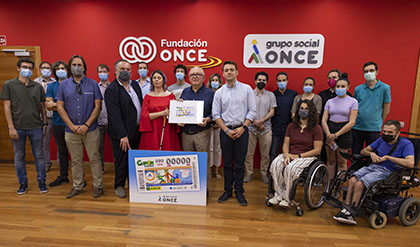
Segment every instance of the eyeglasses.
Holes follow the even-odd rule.
[[[197,73],[193,74],[189,74],[189,77],[199,77],[204,75],[202,74]]]
[[[81,95],[82,95],[82,90],[80,84],[76,84],[76,89],[78,94]]]

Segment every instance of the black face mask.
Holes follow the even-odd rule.
[[[301,119],[307,119],[309,116],[309,111],[305,110],[299,110],[299,111],[298,113]]]
[[[384,141],[388,143],[394,140],[395,138],[395,136],[391,135],[382,134],[381,137]]]
[[[257,88],[260,90],[264,89],[266,84],[263,82],[258,82],[257,84]]]

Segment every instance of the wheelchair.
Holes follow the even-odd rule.
[[[304,199],[309,209],[316,209],[322,206],[324,199],[324,195],[327,191],[329,187],[329,178],[327,166],[323,162],[318,159],[316,159],[307,167],[303,169],[303,170],[297,179],[294,180],[292,186],[290,190],[289,198],[290,206],[296,206],[296,216],[301,216],[305,213],[299,202],[295,201],[295,196],[298,185],[302,185],[304,189]],[[270,198],[274,195],[273,183],[269,167],[268,171],[269,179],[268,192],[266,196],[266,205],[271,207],[274,205],[269,202]],[[270,164],[271,167],[271,161]]]
[[[369,220],[370,226],[375,229],[381,229],[386,225],[388,218],[392,218],[398,216],[402,225],[407,226],[415,225],[420,220],[420,200],[414,197],[409,193],[409,189],[418,187],[420,182],[417,176],[419,170],[418,166],[420,155],[420,138],[405,137],[413,143],[415,155],[415,164],[413,168],[409,168],[401,166],[401,169],[392,173],[384,180],[377,181],[364,190],[358,206],[353,210],[355,214],[359,216],[365,214],[370,215]],[[328,191],[324,192],[324,201],[332,207],[341,208],[343,207],[347,191],[347,182],[358,169],[371,164],[370,157],[355,154],[343,153],[339,153],[352,163],[346,171],[339,171],[335,177]],[[420,134],[416,134],[405,132],[401,132],[401,134],[419,136]]]

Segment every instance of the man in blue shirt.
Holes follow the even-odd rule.
[[[333,218],[336,220],[343,223],[352,224],[357,224],[354,214],[356,213],[348,211],[348,207],[357,207],[360,201],[364,187],[368,188],[372,184],[377,181],[386,179],[392,172],[401,169],[396,165],[412,168],[414,165],[414,148],[412,143],[407,139],[400,137],[400,132],[401,124],[396,120],[387,120],[384,125],[382,135],[380,138],[361,151],[361,155],[369,156],[372,160],[373,164],[362,168],[355,172],[352,178],[350,179],[345,203],[347,205]],[[393,152],[394,145],[396,146]]]
[[[236,200],[243,206],[247,206],[247,201],[243,194],[244,166],[245,158],[247,153],[249,136],[248,129],[249,124],[253,121],[256,115],[256,106],[255,97],[252,88],[248,85],[237,81],[238,72],[236,63],[232,61],[225,61],[222,69],[226,84],[221,87],[215,94],[213,102],[213,118],[221,129],[220,136],[222,152],[224,163],[224,188],[225,192],[220,197],[217,202],[222,203],[232,196],[233,184],[235,187]],[[235,169],[232,167],[235,163]]]
[[[372,62],[368,62],[363,67],[364,76],[366,80],[365,83],[356,87],[354,92],[354,96],[358,101],[359,108],[356,122],[352,129],[353,142],[352,149],[353,154],[358,154],[363,148],[365,142],[367,146],[379,137],[383,122],[390,111],[391,97],[390,86],[382,82],[376,78],[378,74],[378,67],[376,63]]]
[[[99,87],[97,82],[85,76],[87,68],[83,57],[79,55],[75,55],[70,58],[69,62],[71,77],[61,82],[56,96],[57,102],[57,109],[62,119],[66,125],[65,139],[71,156],[71,165],[73,180],[73,189],[67,194],[67,198],[71,198],[83,192],[84,181],[83,177],[83,146],[85,148],[91,163],[91,171],[93,178],[94,192],[92,197],[97,198],[103,194],[102,177],[102,169],[101,160],[99,152],[100,133],[99,132],[97,118],[101,110],[102,98]]]
[[[182,135],[182,145],[184,151],[209,152],[210,131],[211,125],[210,123],[212,119],[211,115],[214,92],[210,89],[205,86],[204,85],[205,74],[203,69],[199,67],[193,67],[189,73],[189,79],[192,87],[185,88],[182,93],[180,98],[184,100],[197,100],[204,101],[204,105],[203,118],[202,122],[198,124],[186,124],[181,127]],[[208,154],[207,170],[210,170],[209,156]]]

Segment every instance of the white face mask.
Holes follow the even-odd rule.
[[[368,81],[372,81],[376,79],[376,73],[374,72],[366,72],[368,73],[364,73],[364,78]]]

